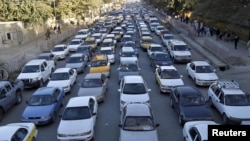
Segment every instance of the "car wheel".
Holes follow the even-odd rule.
[[[56,119],[56,113],[54,112],[52,116],[51,123],[54,123]]]
[[[44,86],[44,83],[42,78],[39,82],[39,86],[42,87]]]
[[[183,116],[179,115],[178,119],[179,121],[179,123],[182,127],[184,123],[184,122],[182,117]]]
[[[16,94],[16,104],[20,104],[22,101],[22,92],[21,91],[17,91]]]
[[[36,141],[36,138],[34,137],[33,136],[32,141]]]
[[[0,121],[2,121],[4,112],[2,108],[0,108]]]
[[[170,98],[170,105],[173,109],[174,107],[174,106],[172,98]]]
[[[60,106],[63,107],[65,103],[65,100],[63,96],[62,102]]]
[[[191,77],[188,71],[187,70],[188,78],[192,78]]]
[[[225,113],[224,112],[222,119],[223,124],[228,124],[229,123],[229,119],[227,117]]]
[[[213,105],[211,97],[209,97],[208,102],[209,106],[212,107],[213,107]]]

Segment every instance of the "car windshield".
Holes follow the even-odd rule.
[[[173,39],[173,36],[163,36],[163,37],[165,40],[172,39]]]
[[[28,102],[28,105],[31,106],[38,106],[51,105],[53,103],[52,98],[52,96],[50,95],[33,95]]]
[[[70,57],[67,62],[68,63],[82,63],[84,61],[82,57]]]
[[[86,106],[82,106],[84,107],[67,107],[64,112],[62,116],[62,120],[78,120],[87,119],[91,118],[91,114],[90,109]]]
[[[102,50],[101,49],[100,54],[104,54],[109,55],[113,54],[113,51],[111,50]]]
[[[102,86],[102,82],[101,79],[95,78],[97,79],[84,79],[81,84],[81,87],[84,88],[100,87]]]
[[[88,40],[86,41],[85,39],[84,43],[87,44],[95,44],[95,41],[93,40]]]
[[[120,69],[121,72],[133,72],[138,71],[138,66],[135,64],[131,64],[133,63],[129,64],[121,64]]]
[[[161,72],[160,77],[161,75],[161,79],[179,79],[180,78],[179,74],[176,70],[172,69],[165,69]]]
[[[21,73],[33,73],[40,72],[39,65],[28,65],[24,66]]]
[[[38,56],[37,59],[44,59],[48,61],[49,59],[50,61],[50,57],[48,56]]]
[[[78,31],[76,35],[83,35],[88,33],[85,31]]]
[[[250,106],[250,97],[249,95],[241,94],[233,94],[231,95],[226,95],[225,98],[225,105],[230,106]]]
[[[147,116],[143,117],[144,116],[139,117],[135,116],[129,116],[128,118],[127,116],[124,122],[123,128],[124,130],[135,131],[150,131],[155,129],[154,125],[153,120],[151,117]]]
[[[67,73],[62,72],[60,73],[53,73],[50,80],[52,81],[65,80],[69,80],[69,74]]]
[[[121,41],[123,42],[132,41],[132,38],[130,37],[124,37],[124,39],[123,37]]]
[[[52,51],[55,52],[64,51],[64,47],[55,47],[55,49],[54,47]]]
[[[82,42],[79,41],[70,41],[69,45],[78,45]]]
[[[210,66],[196,66],[196,73],[213,73],[214,72]]]
[[[142,42],[147,43],[153,43],[152,39],[143,39]]]
[[[100,60],[96,61],[92,61],[91,66],[92,67],[96,67],[107,66],[107,61],[103,60]]]
[[[190,95],[186,95],[182,97],[181,100],[181,104],[184,106],[193,106],[204,105],[206,102],[204,97],[199,95],[194,95],[188,96]]]
[[[112,42],[103,42],[102,45],[102,47],[109,47],[113,45]]]
[[[188,49],[186,45],[175,45],[174,50],[177,51],[187,51]]]
[[[123,93],[126,94],[145,94],[146,93],[146,89],[143,83],[128,83],[124,85],[123,89]]]
[[[153,47],[152,46],[151,51],[163,51],[163,48],[161,47]]]
[[[134,43],[125,43],[125,45],[123,46],[130,47],[136,47],[136,44]]]
[[[157,56],[156,54],[155,60],[158,61],[162,61],[171,60],[171,59],[168,55],[164,54],[158,54]]]
[[[136,56],[135,52],[122,52],[121,56],[124,57],[132,57]]]

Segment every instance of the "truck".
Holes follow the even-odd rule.
[[[24,83],[22,81],[18,80],[14,81],[4,80],[0,80],[0,122],[3,118],[3,115],[15,105],[17,105],[21,103],[22,101],[22,95],[24,88]]]

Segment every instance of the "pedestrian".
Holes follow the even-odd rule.
[[[50,39],[50,29],[48,28],[45,34],[46,38],[46,40]]]
[[[61,29],[59,24],[57,28],[58,34],[61,34]]]
[[[55,35],[57,32],[57,28],[58,27],[54,26],[54,31]]]
[[[239,37],[236,33],[234,39],[235,49],[237,49],[237,45],[239,41]]]
[[[248,57],[250,57],[250,38],[247,43],[248,51]]]

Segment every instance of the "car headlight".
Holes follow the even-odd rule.
[[[120,102],[123,106],[126,102],[124,101],[120,101]]]
[[[78,135],[83,136],[85,136],[90,134],[91,132],[91,130],[88,131],[80,134]]]
[[[39,80],[39,78],[37,77],[33,78],[32,77],[32,82],[35,82]]]
[[[39,118],[44,119],[48,119],[52,116],[42,116]]]

